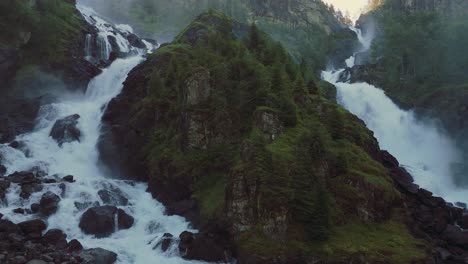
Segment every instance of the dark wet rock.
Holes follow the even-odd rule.
[[[467,209],[467,204],[462,202],[457,202],[454,204],[458,207],[465,209]]]
[[[10,181],[6,180],[0,179],[0,199],[4,199],[6,195],[6,193],[11,184]]]
[[[186,231],[185,231],[180,234],[179,251],[182,257],[186,259],[193,260],[198,260],[214,262],[217,261],[226,261],[225,256],[225,250],[216,241],[205,234],[196,234]]]
[[[128,214],[123,210],[119,208],[117,213],[118,215],[118,228],[121,229],[127,229],[131,228],[134,222],[134,218]]]
[[[461,246],[467,248],[468,248],[468,231],[464,231],[459,228],[459,227],[452,225],[448,225],[446,229],[442,235],[443,239],[447,241],[449,244]]]
[[[57,182],[57,180],[56,179],[46,178],[48,179],[44,179],[43,182],[43,183],[48,184],[52,184]]]
[[[459,222],[458,220],[458,224],[461,228],[465,229],[468,229],[468,213],[464,213],[460,218]]]
[[[95,249],[90,249],[84,250],[80,253],[77,255],[82,259],[81,263],[86,264],[113,264],[117,259],[117,254],[113,252],[99,248],[93,248]]]
[[[166,207],[166,211],[168,215],[184,215],[188,212],[196,208],[196,202],[193,200],[184,200],[174,203],[171,204]]]
[[[33,233],[40,233],[45,230],[47,226],[45,222],[44,221],[39,219],[34,219],[36,220],[31,220],[22,222],[18,224],[19,228],[26,234]]]
[[[39,111],[40,107],[40,98],[28,99],[21,99],[10,98],[3,100],[0,99],[0,144],[1,144],[13,141],[16,135],[22,134],[30,131],[34,128],[35,124],[35,120]]]
[[[36,176],[31,172],[16,172],[12,174],[11,173],[8,177],[7,175],[7,180],[13,183],[20,184],[22,185],[25,184],[40,183],[40,180],[36,178]]]
[[[43,187],[42,185],[36,183],[33,183],[29,184],[25,184],[21,186],[21,190],[20,197],[22,197],[24,199],[29,199],[30,196],[34,193],[42,191]]]
[[[92,234],[98,237],[106,237],[112,234],[116,229],[115,222],[115,218],[117,215],[117,223],[119,229],[127,229],[132,226],[134,221],[133,217],[127,214],[123,210],[113,206],[106,205],[106,206],[93,207],[87,210],[82,216],[80,220],[79,226],[85,234]]]
[[[82,245],[78,240],[74,239],[70,241],[67,246],[69,252],[73,252],[80,251],[84,248],[83,247]]]
[[[80,141],[81,131],[77,128],[78,120],[81,117],[77,114],[75,114],[56,121],[49,135],[61,146],[65,143],[76,141]]]
[[[26,213],[24,209],[22,208],[17,208],[13,210],[13,213],[18,214],[25,214]]]
[[[33,213],[35,213],[39,212],[40,208],[40,205],[37,203],[33,203],[30,208]]]
[[[7,170],[5,166],[1,165],[0,166],[0,177],[3,177],[6,173]]]
[[[130,44],[134,47],[142,49],[146,48],[146,46],[143,42],[137,35],[131,33],[129,34],[128,34],[127,38]]]
[[[0,213],[0,219],[4,218],[3,217],[3,214]]]
[[[67,243],[68,244],[66,239],[67,235],[61,230],[56,229],[52,229],[47,231],[44,235],[41,241],[45,244],[50,244],[55,246],[60,249],[67,247]]]
[[[172,243],[174,239],[173,240],[173,235],[169,233],[165,233],[160,243],[161,245],[161,249],[164,253],[165,252],[168,250]]]
[[[117,188],[113,188],[112,190],[102,190],[98,191],[98,196],[102,199],[103,203],[109,205],[124,206],[128,205],[128,199],[123,195],[121,190]]]
[[[66,176],[62,178],[65,182],[67,182],[71,183],[75,182],[74,177],[75,176],[69,175]]]
[[[21,232],[20,228],[15,224],[10,221],[6,220],[0,220],[0,233],[10,234],[11,233],[17,233]]]
[[[17,149],[20,147],[20,143],[19,142],[15,140],[15,141],[12,142],[8,145],[12,148]]]
[[[39,210],[41,214],[48,216],[55,213],[58,209],[58,206],[61,200],[59,196],[49,191],[42,195],[39,205],[41,205],[40,206]]]
[[[405,169],[400,167],[397,167],[390,170],[391,171],[391,175],[395,182],[406,192],[413,194],[417,194],[419,190],[419,186],[415,184],[413,178]]]
[[[387,151],[381,151],[381,155],[383,164],[385,167],[392,169],[400,166],[398,160]]]

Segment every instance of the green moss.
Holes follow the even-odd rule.
[[[194,197],[198,202],[202,215],[208,218],[212,217],[218,210],[223,208],[224,203],[225,191],[227,176],[223,175],[212,174],[204,176],[200,179],[198,181],[195,186]]]
[[[368,224],[352,223],[338,227],[333,230],[329,240],[325,243],[315,245],[312,252],[325,255],[330,260],[339,260],[339,259],[362,256],[370,263],[376,262],[383,263],[412,263],[412,261],[424,259],[426,255],[424,251],[424,242],[417,240],[411,236],[406,226],[396,219],[381,223],[372,223]]]

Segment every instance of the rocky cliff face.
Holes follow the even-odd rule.
[[[466,14],[468,11],[468,5],[467,1],[461,0],[401,0],[401,9],[412,12],[419,11],[435,11],[444,15],[449,16]]]
[[[85,35],[94,29],[89,27],[76,9],[73,1],[51,0],[39,0],[35,1],[16,1],[12,3],[2,2],[0,6],[2,17],[0,21],[5,28],[0,34],[0,89],[2,93],[0,123],[0,143],[9,142],[16,135],[32,129],[40,105],[45,101],[50,100],[51,96],[45,96],[55,89],[83,90],[91,78],[98,74],[100,70],[84,59],[84,51]],[[19,16],[22,21],[17,21]]]
[[[443,258],[464,258],[462,239],[454,241],[466,233],[451,227],[461,220],[460,210],[452,207],[413,184],[411,177],[392,156],[379,150],[377,141],[361,121],[318,94],[318,85],[280,49],[271,46],[271,40],[265,37],[257,39],[255,27],[249,30],[250,37],[241,44],[232,33],[233,25],[223,16],[214,12],[203,14],[180,34],[174,42],[163,47],[131,72],[120,95],[110,103],[104,119],[108,132],[103,138],[104,146],[115,146],[118,156],[114,161],[125,169],[127,174],[149,182],[149,191],[167,206],[167,213],[184,215],[202,231],[202,235],[181,234],[180,248],[193,250],[185,258],[220,260],[229,255],[218,252],[228,251],[235,255],[240,263],[373,263],[443,263]],[[212,253],[197,249],[197,241],[215,241],[222,249],[215,246]],[[437,245],[443,257],[434,250],[437,239],[444,241]],[[414,226],[408,230],[406,224]]]

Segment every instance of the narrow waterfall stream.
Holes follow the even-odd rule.
[[[337,89],[338,102],[344,107],[364,121],[369,129],[373,131],[382,149],[386,149],[395,156],[415,179],[415,183],[450,202],[468,202],[468,190],[459,188],[454,184],[451,169],[452,165],[460,161],[460,155],[453,141],[431,121],[422,121],[417,119],[414,112],[402,110],[386,96],[383,90],[367,83],[355,83],[341,82],[340,75],[345,72],[345,68],[337,70],[325,71],[321,74],[323,79],[335,85]],[[360,30],[354,29],[365,50],[370,48],[371,40],[363,37]],[[346,60],[347,67],[354,67],[355,55]]]
[[[109,101],[120,93],[128,73],[142,61],[147,51],[136,49],[129,57],[117,59],[90,82],[85,94],[63,96],[55,102],[41,107],[36,126],[33,132],[21,135],[15,139],[22,145],[17,150],[5,144],[0,146],[0,154],[7,169],[6,175],[19,171],[28,171],[35,169],[45,173],[44,178],[59,179],[66,175],[73,175],[76,182],[66,184],[58,179],[57,183],[44,184],[41,191],[33,193],[29,199],[20,198],[21,187],[17,184],[12,184],[8,190],[5,204],[0,207],[0,213],[7,219],[15,223],[39,217],[34,214],[21,214],[13,213],[14,208],[28,208],[34,203],[38,203],[44,193],[49,191],[61,197],[58,210],[47,219],[48,229],[61,229],[68,235],[67,240],[78,239],[85,248],[99,247],[118,253],[118,263],[126,264],[135,263],[139,264],[154,263],[199,263],[184,260],[179,256],[177,243],[173,243],[167,252],[163,252],[158,245],[164,233],[170,233],[176,236],[185,230],[190,230],[190,224],[179,216],[166,216],[164,207],[146,192],[147,185],[142,183],[113,179],[111,175],[104,175],[99,165],[97,143],[100,133],[102,116]],[[103,204],[102,198],[97,192],[101,190],[115,192],[129,201],[118,207],[134,217],[135,221],[130,229],[120,230],[108,237],[99,239],[83,233],[79,226],[80,217],[86,209],[98,203]],[[81,6],[79,9],[87,20],[98,28],[103,50],[99,58],[109,58],[109,43],[106,37],[111,34],[116,38],[121,51],[128,51],[131,47],[126,39],[119,34],[113,33],[106,22],[100,18],[90,9]],[[80,116],[77,126],[81,133],[80,141],[65,143],[61,146],[48,135],[57,120],[75,114]],[[91,41],[87,36],[86,56],[91,56],[89,49]],[[130,27],[121,25],[120,28],[132,29]]]

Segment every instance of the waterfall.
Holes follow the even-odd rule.
[[[366,123],[367,127],[373,131],[382,149],[386,149],[396,157],[400,162],[413,176],[416,184],[451,202],[468,202],[468,190],[457,188],[453,181],[452,174],[452,166],[460,161],[460,154],[454,142],[432,121],[422,121],[418,119],[413,111],[406,111],[401,109],[380,89],[367,83],[354,83],[340,82],[340,75],[344,73],[346,69],[322,71],[322,78],[336,86],[339,103]],[[359,29],[353,29],[358,35],[359,40],[363,45],[365,50],[369,49],[371,41],[363,36]],[[348,67],[354,67],[355,55],[345,61]]]
[[[177,247],[171,247],[169,251],[163,253],[160,248],[153,249],[154,237],[162,237],[164,233],[170,233],[176,236],[186,230],[192,231],[188,222],[182,217],[165,215],[165,208],[147,192],[147,184],[115,179],[110,175],[106,175],[100,168],[97,145],[101,126],[101,120],[109,101],[120,93],[129,72],[142,61],[147,51],[142,49],[135,53],[136,55],[118,59],[114,61],[89,83],[85,94],[76,94],[59,97],[55,102],[41,107],[35,129],[31,132],[17,136],[16,141],[21,142],[23,148],[15,149],[6,144],[0,146],[0,154],[3,158],[2,162],[7,168],[7,175],[17,171],[26,171],[35,168],[46,173],[46,178],[60,178],[66,175],[73,175],[75,182],[64,184],[56,183],[44,184],[42,190],[32,194],[30,198],[24,199],[19,196],[21,187],[17,184],[12,184],[6,196],[6,203],[0,206],[0,213],[7,219],[16,223],[37,218],[35,214],[16,214],[12,212],[16,207],[28,208],[34,203],[38,203],[42,195],[49,191],[61,197],[58,211],[47,219],[49,229],[59,229],[65,231],[68,240],[77,239],[87,248],[99,247],[118,253],[117,263],[125,264],[166,263],[170,264],[191,263],[201,263],[182,259],[179,255]],[[97,203],[106,204],[98,193],[100,190],[117,191],[129,202],[118,207],[134,217],[135,221],[131,229],[119,230],[108,237],[99,239],[91,235],[85,235],[79,227],[79,221],[85,210]],[[49,135],[54,124],[58,119],[75,114],[80,116],[77,126],[81,133],[80,141],[65,143],[60,147]],[[99,36],[110,34],[109,25],[88,8],[80,7],[83,16],[100,30]],[[109,49],[103,37],[103,54],[108,57]],[[91,37],[86,37],[87,55],[91,54],[88,41]]]
[[[89,61],[91,60],[92,56],[92,42],[93,38],[91,34],[87,34],[86,36],[85,43],[85,59]]]

